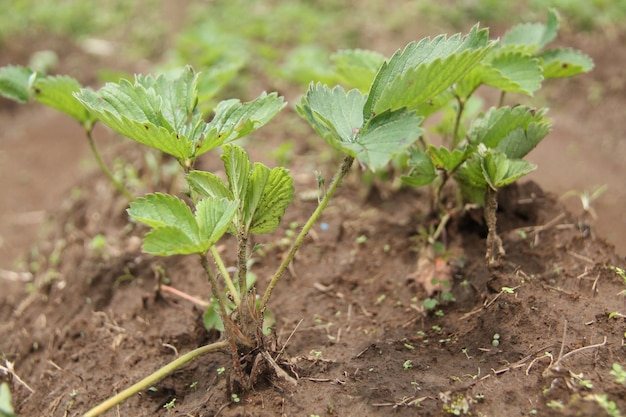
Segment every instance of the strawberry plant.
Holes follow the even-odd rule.
[[[504,250],[496,229],[497,191],[534,170],[536,166],[523,159],[549,132],[551,124],[546,115],[547,109],[537,109],[524,105],[504,106],[505,94],[516,93],[532,96],[546,79],[568,77],[590,71],[593,66],[591,59],[580,52],[570,49],[545,49],[558,33],[558,16],[550,10],[546,24],[531,23],[515,26],[474,61],[470,61],[471,54],[457,50],[449,57],[438,55],[428,56],[414,68],[407,65],[407,49],[384,62],[381,55],[367,51],[345,51],[335,56],[336,70],[343,82],[363,90],[370,80],[371,86],[367,102],[375,102],[380,94],[380,81],[391,83],[389,98],[381,101],[383,107],[390,101],[395,108],[403,108],[423,120],[436,113],[440,114],[440,121],[433,129],[441,135],[440,144],[431,143],[422,127],[418,127],[417,141],[403,142],[408,153],[408,173],[401,178],[405,183],[414,186],[431,186],[433,196],[432,211],[445,213],[447,209],[442,201],[442,189],[451,178],[456,181],[464,201],[484,206],[485,222],[488,228],[486,258],[489,266],[497,266]],[[474,95],[480,86],[494,87],[500,91],[500,99],[497,105],[477,114],[479,104]],[[444,79],[453,66],[463,69],[454,81],[439,90],[437,81]],[[443,44],[454,45],[441,37],[415,46],[426,49],[431,44],[442,44],[437,51],[444,51]]]

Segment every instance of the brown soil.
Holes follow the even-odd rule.
[[[595,224],[573,204],[574,216],[555,197],[531,181],[502,193],[498,224],[507,254],[504,269],[494,277],[484,265],[485,229],[475,215],[453,220],[444,236],[447,251],[431,263],[428,251],[419,250],[418,232],[425,224],[426,191],[374,188],[366,194],[355,170],[323,216],[324,229],[317,225],[271,300],[277,340],[286,347],[279,358],[299,381],[296,387],[276,378],[261,381],[236,404],[228,394],[227,381],[231,360],[226,352],[205,355],[110,411],[107,416],[370,416],[507,415],[606,415],[592,395],[605,394],[622,410],[626,410],[624,387],[609,374],[613,363],[626,364],[624,318],[609,318],[610,312],[626,313],[623,295],[624,283],[607,265],[625,266],[612,245],[595,235],[619,236],[625,221],[621,211],[610,206],[623,204],[616,159],[623,127],[617,114],[604,107],[620,108],[625,57],[620,38],[592,37],[567,40],[593,55],[600,70],[551,91],[556,129],[532,156],[540,167],[536,178],[548,190],[588,189],[590,176],[598,174],[598,184],[609,183],[611,188],[595,207],[600,219]],[[154,290],[161,270],[176,288],[205,299],[210,291],[195,258],[154,259],[140,252],[138,238],[146,230],[128,226],[125,201],[116,196],[101,176],[75,163],[87,150],[79,128],[48,110],[2,106],[4,131],[0,141],[0,181],[5,197],[0,204],[0,262],[3,292],[0,296],[0,352],[15,365],[15,372],[34,392],[10,377],[15,407],[20,416],[77,416],[182,354],[220,337],[203,329],[200,310],[190,303]],[[263,289],[283,253],[277,242],[292,221],[302,225],[317,203],[298,198],[287,212],[281,231],[259,240],[267,248],[253,268]],[[308,133],[297,137],[292,169],[298,194],[316,188],[313,170],[320,169],[318,147],[305,144]],[[425,312],[422,306],[431,278],[449,279],[455,301],[442,303],[441,313]],[[141,169],[137,147],[109,138],[104,130],[97,133],[111,160],[117,154]],[[250,143],[255,160],[270,162],[266,149],[282,141],[268,128]],[[234,263],[234,243],[226,239],[221,250],[230,264]],[[38,232],[41,238],[17,266],[10,262],[29,247]],[[37,268],[33,278],[8,272],[29,265]],[[593,106],[585,97],[600,87],[603,101]],[[107,237],[105,248],[91,248],[91,240],[99,233]],[[287,110],[274,125],[289,124],[295,115]],[[204,160],[205,168],[219,168],[215,155]],[[322,168],[327,178],[333,174],[331,162]],[[593,137],[609,144],[599,150]],[[626,247],[622,239],[618,251],[623,253]],[[163,407],[174,400],[171,411]]]

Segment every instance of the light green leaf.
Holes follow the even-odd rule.
[[[390,109],[396,109],[408,106],[416,106],[436,96],[458,80],[484,57],[493,45],[488,39],[488,31],[475,26],[465,38],[458,34],[448,38],[442,35],[433,39],[427,38],[422,40],[418,43],[411,43],[403,50],[398,52],[388,61],[381,66],[371,87],[364,109],[364,118],[369,118],[374,114]]]
[[[181,230],[184,234],[188,236],[190,241],[194,242],[198,242],[198,226],[189,206],[182,200],[175,196],[159,193],[149,194],[132,202],[127,212],[136,220],[153,228],[159,228],[169,226]]]
[[[385,167],[394,156],[408,148],[419,138],[423,131],[421,127],[422,118],[413,113],[406,110],[398,110],[396,111],[386,111],[371,118],[357,134],[354,141],[342,143],[342,149],[350,155],[355,157],[370,170],[375,171]]]
[[[90,127],[94,120],[94,118],[85,107],[72,95],[79,91],[82,87],[78,81],[73,78],[66,76],[47,76],[45,77],[38,77],[33,84],[33,96],[35,100],[47,106],[55,109],[75,119],[82,125],[86,127]]]
[[[233,141],[249,134],[263,126],[279,113],[285,106],[284,100],[275,93],[268,94],[263,92],[259,97],[250,102],[242,103],[238,100],[234,99],[227,100],[219,103],[215,111],[215,115],[212,120],[208,123],[206,131],[206,136],[194,152],[194,157],[202,154],[216,147]]]
[[[534,54],[541,50],[549,43],[556,38],[559,27],[558,17],[555,11],[551,9],[548,12],[548,16],[546,24],[540,23],[528,23],[517,25],[510,29],[503,37],[501,43],[504,45],[513,45],[524,46],[529,54]]]
[[[471,143],[477,144],[482,143],[488,148],[498,148],[513,157],[522,157],[536,146],[549,130],[549,122],[544,118],[545,109],[536,110],[525,106],[492,108],[485,114],[475,119],[470,128],[468,135]],[[527,132],[532,133],[527,136]]]
[[[296,107],[299,113],[327,143],[336,149],[343,150],[343,143],[353,142],[357,134],[363,125],[363,106],[365,102],[365,98],[358,90],[354,89],[346,93],[339,85],[331,90],[328,86],[318,83],[310,85],[305,95]]]
[[[570,48],[563,48],[546,51],[539,56],[543,70],[544,78],[556,78],[569,77],[588,72],[592,70],[594,66],[593,60],[588,56],[581,52]]]
[[[496,190],[512,183],[536,169],[535,165],[526,161],[518,159],[508,159],[507,156],[500,152],[487,151],[481,158],[481,167],[486,181],[492,189]]]
[[[228,229],[237,211],[238,205],[238,201],[230,201],[226,199],[210,198],[204,198],[196,206],[195,218],[199,229],[199,239],[203,248],[202,253],[206,252],[211,246],[215,245]]]
[[[186,179],[192,190],[204,197],[226,198],[233,201],[233,195],[223,180],[213,173],[202,171],[192,171],[187,175]]]
[[[337,73],[342,83],[352,88],[357,88],[363,93],[368,92],[377,72],[386,58],[381,54],[373,51],[360,49],[353,49],[351,50],[343,50],[331,56],[331,60],[335,63]]]
[[[179,255],[198,254],[205,253],[209,247],[202,242],[192,238],[182,230],[174,226],[161,226],[150,231],[145,235],[142,248],[145,253],[157,256],[166,256]]]
[[[221,158],[224,164],[225,169],[229,184],[229,189],[233,196],[233,199],[239,201],[243,204],[246,197],[251,167],[251,163],[247,153],[241,147],[234,145],[224,145]],[[243,221],[243,219],[238,220]]]
[[[432,145],[429,145],[427,152],[432,162],[436,167],[444,170],[449,172],[456,168],[465,160],[466,156],[465,151],[458,149],[454,149],[452,152],[445,147],[436,148]]]
[[[483,83],[507,92],[516,92],[531,95],[541,87],[541,83],[543,79],[542,70],[538,60],[528,55],[517,52],[500,53],[489,62],[489,67],[492,71],[486,71],[482,79]]]
[[[5,381],[0,386],[0,417],[15,417],[14,410],[12,404],[12,398],[9,386]]]
[[[165,103],[167,94],[175,94],[171,91],[159,91],[167,80],[162,76],[156,79],[151,77],[137,76],[134,85],[124,78],[118,83],[108,83],[97,92],[87,89],[83,89],[74,95],[106,125],[124,136],[173,156],[181,162],[193,156],[196,143],[203,137],[205,124],[200,115],[189,113],[187,106],[189,99],[187,93],[192,94],[189,90],[193,88],[194,82],[186,89],[180,86],[173,89],[181,94],[181,107],[175,111],[175,103]],[[169,80],[178,84],[188,81],[184,74],[179,80]]]
[[[32,77],[37,76],[31,69],[21,66],[6,66],[1,68],[0,69],[0,95],[6,98],[22,103],[27,103],[31,96],[31,90],[30,86]]]
[[[412,147],[410,150],[410,158],[408,162],[411,168],[409,175],[400,177],[403,182],[409,185],[417,187],[431,184],[437,176],[435,168],[430,157],[416,147]]]
[[[277,167],[270,170],[261,164],[256,163],[250,177],[250,183],[248,187],[248,195],[244,209],[246,216],[246,222],[250,233],[260,234],[273,232],[278,226],[287,208],[293,199],[294,195],[293,181],[288,170],[281,167]]]

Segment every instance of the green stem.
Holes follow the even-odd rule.
[[[241,301],[239,293],[233,283],[219,254],[214,244],[210,249],[211,254],[220,272],[221,273],[228,288],[231,293],[235,303],[238,308],[240,305]],[[217,286],[215,289],[217,290]]]
[[[335,176],[328,190],[318,205],[316,209],[303,227],[293,244],[290,250],[278,268],[270,282],[262,298],[258,311],[263,311],[271,295],[272,291],[288,266],[293,259],[295,255],[308,233],[322,213],[337,189],[342,180],[347,174],[354,161],[354,157],[346,156],[338,172]]]
[[[91,128],[86,128],[86,134],[88,139],[89,145],[99,167],[104,174],[114,186],[120,194],[122,194],[130,203],[135,199],[130,192],[126,189],[124,185],[115,179],[115,178],[105,165],[95,144]]]
[[[245,233],[241,233],[238,239],[238,274],[239,286],[244,298],[245,298],[248,290],[247,285],[247,275],[248,247],[248,237]]]
[[[453,131],[452,144],[451,148],[454,149],[458,144],[457,138],[460,125],[462,119],[462,115],[465,107],[465,102],[462,98],[457,96],[457,100],[459,107],[458,111],[456,115]]]
[[[224,340],[219,342],[213,343],[193,350],[181,356],[125,390],[106,400],[85,413],[82,417],[96,417],[115,406],[121,403],[132,396],[152,386],[161,379],[172,373],[174,371],[197,357],[209,352],[228,347],[228,341]]]

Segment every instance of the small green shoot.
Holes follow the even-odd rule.
[[[16,417],[12,404],[12,398],[9,386],[5,381],[4,383],[0,384],[0,417]]]
[[[413,364],[411,360],[406,360],[403,364],[403,370],[405,370],[405,371],[410,369],[413,368]]]
[[[610,372],[611,375],[615,377],[615,382],[619,383],[626,386],[626,372],[619,363],[613,363],[612,368]]]

